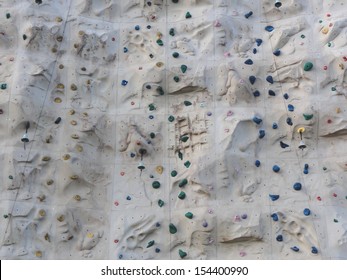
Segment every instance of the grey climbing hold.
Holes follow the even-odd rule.
[[[280,171],[280,167],[278,165],[274,165],[272,169],[275,173],[278,173]]]
[[[275,195],[269,194],[270,199],[273,201],[275,201],[279,199],[281,197],[279,195]]]
[[[254,76],[250,76],[249,79],[250,83],[253,85],[255,82],[256,81],[256,77]]]
[[[208,224],[205,220],[202,224],[202,226],[206,228],[207,226],[208,228]]]
[[[173,234],[177,233],[177,229],[175,225],[171,223],[169,225],[169,231],[172,235]]]
[[[301,190],[302,188],[302,184],[298,182],[297,182],[293,185],[293,189],[297,191]]]
[[[253,65],[253,63],[252,59],[247,59],[244,63],[247,65]]]

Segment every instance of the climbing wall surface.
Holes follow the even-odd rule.
[[[0,165],[0,211],[0,258],[8,259],[347,259],[347,253],[347,111],[346,107],[347,27],[347,2],[343,0],[230,0],[41,0],[0,0]]]

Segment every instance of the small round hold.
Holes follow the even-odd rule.
[[[309,216],[311,213],[310,209],[306,208],[303,210],[303,212],[305,216]]]
[[[39,211],[39,215],[42,217],[46,216],[46,211],[42,209],[40,210]]]
[[[286,98],[286,101],[289,97],[289,96],[286,92],[283,96],[285,100]]]
[[[158,205],[159,207],[163,207],[164,205],[164,201],[160,199],[158,201]]]
[[[202,226],[206,228],[207,226],[208,228],[208,224],[205,220],[202,224]]]
[[[64,160],[69,160],[70,159],[70,155],[68,154],[64,154],[63,157]]]
[[[275,29],[274,28],[273,26],[266,26],[265,29],[266,31],[271,32]]]
[[[255,97],[259,97],[260,96],[260,92],[257,90],[253,92],[253,96]]]
[[[282,52],[278,49],[273,52],[273,53],[275,56],[279,56],[281,53]]]
[[[61,117],[58,117],[55,121],[54,123],[57,124],[59,124],[61,121],[62,120]]]
[[[295,252],[299,252],[300,249],[296,246],[291,247],[291,251],[292,250]]]
[[[138,25],[136,25],[135,28],[135,30],[138,30],[136,31],[140,30],[140,26]]]
[[[193,17],[192,16],[189,11],[188,11],[185,16],[186,19]]]
[[[265,130],[259,130],[259,137],[260,139],[264,138],[266,133],[265,134]]]
[[[302,184],[298,182],[297,182],[293,185],[293,189],[297,191],[301,190],[302,188]]]
[[[293,112],[294,110],[294,106],[292,104],[288,104],[288,111]]]
[[[60,97],[56,97],[54,100],[55,103],[62,103],[62,99]]]
[[[271,84],[275,83],[274,82],[273,77],[270,75],[266,77],[266,81],[267,81]]]
[[[178,58],[179,57],[179,53],[177,52],[175,52],[171,55],[175,58]]]
[[[152,183],[152,187],[155,189],[156,189],[160,188],[160,184],[161,185],[159,181],[155,181]]]
[[[313,67],[313,63],[311,62],[306,62],[304,65],[304,71],[310,71]]]
[[[74,126],[78,124],[77,123],[75,120],[73,120],[69,123]]]
[[[177,229],[175,225],[171,223],[169,225],[169,231],[172,235],[173,234],[177,233]]]
[[[158,174],[162,174],[163,172],[163,167],[162,166],[158,166],[156,167],[156,171]]]
[[[51,179],[50,179],[49,180],[48,179],[46,183],[47,185],[51,185],[55,182]]]
[[[125,80],[121,80],[123,81],[121,82],[122,86],[126,86],[128,83],[129,82]]]
[[[155,251],[156,253],[160,253],[160,249],[158,248],[156,248]]]
[[[72,91],[76,91],[77,90],[77,86],[75,84],[71,84],[70,88]]]
[[[278,173],[280,171],[280,167],[278,165],[274,165],[272,169],[275,173]]]
[[[40,251],[36,251],[35,254],[36,257],[41,258],[42,256],[42,252]]]
[[[243,219],[247,219],[248,215],[246,214],[242,214],[241,217]]]
[[[272,126],[273,129],[277,129],[278,128],[278,124],[277,123],[273,123]]]
[[[278,242],[282,242],[283,240],[283,236],[282,235],[278,235],[276,238],[276,239]]]
[[[186,195],[185,192],[181,191],[178,195],[178,198],[182,200],[185,199]]]
[[[261,165],[261,162],[258,160],[255,161],[255,166],[258,167]]]
[[[175,119],[175,117],[171,115],[168,117],[168,121],[171,122],[173,122]]]
[[[313,246],[311,249],[311,253],[314,254],[318,254],[318,249],[317,248]]]
[[[251,59],[247,59],[244,63],[247,65],[253,65],[253,60]]]
[[[278,215],[275,213],[274,212],[271,216],[271,217],[273,220],[274,221],[278,221],[279,219]]]
[[[74,197],[74,200],[79,201],[81,201],[81,196],[79,195],[74,195],[73,199]]]

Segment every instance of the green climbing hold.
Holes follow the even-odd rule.
[[[171,55],[175,58],[178,58],[179,57],[179,53],[177,52],[175,52]]]
[[[187,70],[187,66],[185,65],[181,65],[181,68],[180,66],[182,73],[185,73]]]
[[[162,40],[160,39],[159,39],[156,41],[159,46],[163,46],[164,44]]]
[[[187,255],[187,253],[180,249],[179,251],[179,255],[182,259],[186,257]]]
[[[191,12],[187,12],[185,16],[186,19],[191,18],[193,16],[189,13]]]
[[[23,40],[26,40],[27,39],[27,35],[25,34],[23,34]]]
[[[172,0],[173,3],[178,3],[180,1],[178,0]]]
[[[176,82],[179,82],[180,80],[178,76],[174,76],[173,80]]]
[[[183,154],[180,150],[178,153],[178,155],[179,159],[183,160]]]
[[[160,85],[156,90],[159,95],[164,95],[164,91],[162,87]]]
[[[313,63],[311,62],[306,62],[304,66],[304,71],[310,71],[313,67]]]
[[[156,108],[154,104],[149,104],[148,106],[150,111],[152,111],[156,110]]]
[[[152,186],[155,190],[156,189],[160,188],[160,184],[161,186],[160,182],[156,181],[155,180],[152,184]]]
[[[150,138],[153,139],[156,137],[155,133],[153,132],[150,133]]]
[[[187,142],[189,140],[189,136],[185,135],[181,136],[180,140],[183,142]]]
[[[184,101],[184,105],[186,106],[190,106],[193,104],[189,101]]]
[[[1,89],[3,90],[7,89],[7,84],[1,84]]]
[[[303,35],[302,33],[301,38],[304,39],[305,37],[304,33]]]
[[[188,180],[186,179],[184,179],[179,182],[179,187],[181,188],[188,184]]]
[[[171,122],[173,122],[175,119],[175,117],[171,115],[168,117],[168,121]]]
[[[336,87],[332,87],[331,90],[332,91],[336,91]]]
[[[175,32],[174,28],[172,28],[169,30],[169,34],[172,36],[175,36]]]
[[[185,167],[188,168],[190,167],[191,163],[190,161],[186,161],[184,164]]]
[[[164,205],[164,201],[160,199],[159,198],[158,203],[159,207],[163,207]]]
[[[11,175],[10,174],[8,178],[12,180],[13,180],[13,176]]]
[[[185,199],[186,195],[185,192],[181,191],[178,195],[178,198],[182,200]]]
[[[187,219],[192,219],[193,218],[193,214],[191,212],[187,212],[185,215],[185,217],[189,218]]]
[[[303,115],[306,121],[307,120],[311,120],[313,118],[313,114],[303,114]]]
[[[177,176],[177,171],[175,170],[174,169],[171,173],[172,178],[173,177]]]
[[[338,223],[338,220],[336,219],[333,220],[335,221],[333,222]]]
[[[171,234],[173,234],[177,233],[177,229],[175,225],[171,223],[169,225],[169,230]]]
[[[11,16],[11,14],[10,13],[6,13],[6,17],[8,20]]]
[[[325,167],[323,167],[323,170],[326,171],[328,169]]]
[[[156,241],[153,240],[149,241],[146,248],[148,248],[152,247],[155,243],[155,242]]]
[[[3,216],[6,220],[9,216],[5,214],[4,216],[3,214]]]

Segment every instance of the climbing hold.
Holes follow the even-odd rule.
[[[128,83],[129,82],[125,80],[121,80],[123,81],[121,82],[122,86],[126,86]]]
[[[159,198],[158,203],[159,207],[163,207],[164,205],[164,201],[160,199]]]
[[[260,96],[260,92],[257,90],[254,92],[253,93],[254,97],[259,97]]]
[[[247,65],[252,65],[253,63],[254,62],[250,59],[247,59],[244,63]]]
[[[250,76],[249,79],[250,83],[253,85],[255,82],[256,81],[256,77],[254,76]]]
[[[135,30],[139,31],[140,30],[140,26],[138,25],[136,25],[135,28]]]
[[[293,185],[293,189],[297,191],[301,190],[302,188],[302,184],[298,182],[297,182]]]
[[[23,34],[22,38],[23,36],[23,40],[26,40],[27,39],[27,35],[25,34]]]
[[[278,173],[280,171],[280,167],[278,165],[274,165],[272,169],[275,173]]]
[[[187,253],[180,249],[179,250],[179,255],[182,259],[186,257],[187,255]]]
[[[7,84],[3,83],[5,84],[1,84],[0,88],[3,90],[7,89]]]
[[[187,70],[187,66],[185,65],[181,65],[180,70],[181,68],[182,73],[185,73]]]
[[[312,247],[311,249],[311,253],[314,254],[318,254],[318,249],[316,247]]]
[[[127,195],[126,200],[130,201],[132,199],[130,198],[132,197],[128,196]]]
[[[179,53],[177,52],[175,52],[171,55],[175,58],[178,58],[179,57]]]
[[[279,219],[277,214],[276,213],[272,213],[274,214],[271,214],[271,219],[272,217],[273,221],[278,221]]]
[[[175,32],[174,28],[172,28],[169,30],[169,34],[172,36],[175,36]]]
[[[174,116],[170,115],[168,118],[169,123],[170,122],[173,122],[175,120]]]
[[[310,71],[313,67],[313,63],[311,62],[306,62],[304,65],[304,71]]]
[[[275,201],[279,199],[281,197],[279,195],[275,195],[269,194],[270,199],[273,201]]]
[[[183,159],[183,153],[180,151],[178,151],[178,156],[182,161]]]
[[[184,105],[186,106],[190,106],[193,104],[189,101],[184,101]]]
[[[274,28],[273,26],[266,26],[265,29],[266,31],[271,32],[275,29]]]
[[[262,42],[262,39],[256,39],[256,43],[258,47],[262,44],[263,40]]]
[[[311,213],[310,209],[306,208],[305,208],[303,212],[305,216],[309,216]]]
[[[289,145],[281,141],[280,140],[280,144],[281,148],[285,149],[285,148],[289,147]]]
[[[202,224],[202,226],[206,228],[207,226],[208,228],[208,224],[205,220]]]
[[[14,176],[10,175],[7,177],[11,180],[13,180],[13,177]]]
[[[273,123],[272,127],[273,129],[277,129],[278,128],[278,124],[277,123]]]
[[[336,219],[332,220],[336,223],[338,223],[338,220]]]
[[[160,249],[158,248],[156,248],[155,251],[156,253],[160,253]]]
[[[193,218],[193,214],[191,212],[187,212],[185,215],[185,217],[189,218],[187,219],[192,219]]]
[[[257,49],[255,48],[253,48],[253,54],[256,54],[257,53]]]
[[[261,139],[265,137],[265,130],[259,130],[259,138]]]
[[[174,170],[172,171],[171,172],[171,176],[173,177],[177,176],[177,172],[178,171]]]
[[[186,19],[193,17],[192,16],[189,11],[188,11],[185,16]]]
[[[286,92],[283,96],[285,100],[286,98],[286,101],[289,97],[289,96]]]
[[[273,53],[275,56],[279,56],[281,53],[282,52],[278,49],[273,52]]]
[[[303,115],[306,121],[307,120],[311,120],[313,118],[313,114],[303,114]]]
[[[283,240],[283,236],[282,235],[278,235],[276,238],[276,239],[278,242],[282,242]]]
[[[304,133],[305,132],[305,128],[303,127],[299,127],[301,128],[298,128],[297,132],[300,134]]]
[[[173,234],[177,233],[177,229],[175,225],[171,223],[169,225],[169,231],[172,235]]]
[[[158,166],[156,167],[156,171],[158,174],[162,174],[163,172],[163,166]]]
[[[153,111],[157,109],[156,108],[154,104],[150,104],[148,105],[149,111]]]
[[[291,126],[293,125],[292,119],[289,117],[286,119],[286,123]]]
[[[148,248],[152,247],[155,243],[155,242],[156,241],[153,240],[149,241],[146,248]]]
[[[160,184],[161,185],[159,181],[155,181],[152,183],[152,187],[155,189],[156,189],[160,188]]]
[[[6,13],[6,17],[8,20],[11,16],[11,14],[10,13]]]
[[[44,156],[42,159],[42,161],[47,161],[45,162],[50,161],[51,157],[47,156]]]
[[[269,90],[268,93],[270,96],[276,96],[276,94],[273,90]]]
[[[253,120],[253,122],[257,123],[255,124],[260,124],[262,121],[262,119],[256,116],[254,116],[252,120]]]
[[[180,137],[180,140],[183,142],[187,142],[189,140],[189,136],[185,135],[184,135]]]
[[[61,122],[61,117],[58,117],[55,121],[55,122],[53,123],[58,124]]]
[[[178,184],[179,187],[181,188],[188,184],[188,180],[186,179],[182,179]]]
[[[253,15],[253,12],[251,11],[249,12],[244,15],[246,19],[247,19]]]
[[[292,248],[291,246],[291,250],[295,251],[293,252],[298,252],[300,250],[297,246],[293,246]]]
[[[156,42],[159,46],[163,46],[164,44],[162,40],[160,39],[159,38]]]
[[[267,81],[271,84],[275,83],[274,82],[273,79],[274,78],[270,75],[266,77],[266,81]]]
[[[125,46],[123,49],[124,54],[125,53],[129,52],[128,51],[128,50]]]
[[[153,132],[150,133],[150,138],[153,139],[156,137],[156,134]]]
[[[294,106],[292,104],[288,104],[288,111],[293,112],[294,110]]]
[[[190,161],[186,161],[184,164],[185,167],[188,168],[190,167],[191,163]]]
[[[178,195],[178,198],[182,200],[185,199],[186,195],[185,192],[181,191]]]
[[[258,160],[255,161],[255,166],[258,167],[261,165],[261,162]]]
[[[174,76],[173,79],[175,82],[179,82],[179,80],[180,80],[178,76]]]

